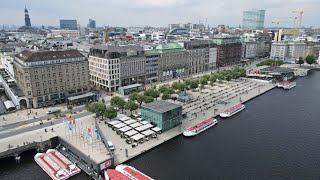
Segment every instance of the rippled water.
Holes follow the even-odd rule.
[[[319,179],[320,175],[320,82],[320,72],[311,72],[309,76],[297,79],[297,87],[288,91],[281,89],[275,89],[251,101],[246,103],[246,110],[228,119],[220,120],[218,125],[192,138],[185,138],[180,136],[127,163],[156,179],[165,180],[182,180],[241,179]],[[0,161],[0,179],[50,179],[33,161],[33,151],[22,156],[22,162],[16,166],[15,161],[6,159]],[[70,179],[88,179],[84,173]]]

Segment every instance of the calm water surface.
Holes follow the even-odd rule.
[[[320,72],[315,71],[310,73],[308,77],[298,78],[296,87],[288,91],[281,89],[275,89],[251,101],[246,103],[246,110],[226,120],[220,120],[218,125],[192,138],[185,138],[180,136],[127,163],[156,179],[165,180],[196,180],[229,179],[320,179],[320,82]],[[34,151],[23,154],[21,163],[17,165],[13,159],[0,160],[0,180],[13,179],[50,179],[33,160]],[[82,173],[70,179],[89,179],[86,175]]]

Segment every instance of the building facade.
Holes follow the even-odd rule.
[[[60,29],[73,30],[77,30],[78,28],[77,24],[77,20],[60,20]]]
[[[257,53],[257,45],[256,40],[252,37],[241,37],[242,47],[242,59],[254,59],[256,57]]]
[[[96,21],[91,19],[89,19],[89,22],[87,26],[89,28],[95,29],[96,27]]]
[[[188,68],[188,63],[189,55],[185,48],[183,48],[180,44],[176,43],[164,43],[166,44],[161,44],[156,47],[156,49],[159,53],[159,64],[158,62],[159,70],[158,72],[159,74],[158,80],[162,81],[167,80],[174,78],[180,78],[185,76],[189,73],[187,72]]]
[[[113,92],[118,91],[120,86],[125,86],[138,83],[143,84],[145,83],[145,67],[146,59],[143,48],[139,46],[135,45],[122,46],[104,45],[97,45],[90,49],[89,61],[90,79],[92,85],[105,90],[109,92]]]
[[[45,51],[33,52],[26,50],[15,55],[14,64],[15,78],[16,82],[27,98],[28,107],[37,108],[59,103],[66,102],[68,97],[82,94],[90,90],[89,79],[88,60],[80,52],[75,50],[57,51]]]
[[[272,43],[271,51],[270,56],[271,59],[287,61],[288,62],[295,62],[300,57],[304,57],[305,55],[305,51],[306,47],[305,43],[297,42],[289,42],[283,41],[281,42],[276,42]]]
[[[151,84],[149,83],[157,82],[158,80],[158,76],[159,64],[158,66],[159,61],[159,57],[160,55],[157,50],[152,49],[150,50],[145,50],[146,62],[146,84]]]
[[[243,12],[242,29],[245,30],[262,30],[264,29],[265,11],[266,10],[251,10],[249,11],[245,11]]]
[[[24,11],[25,13],[25,26],[30,27],[31,27],[31,22],[27,8],[26,7]]]
[[[211,42],[212,41],[198,40],[192,40],[194,41],[189,41],[184,43],[184,47],[186,48],[189,53],[189,62],[188,68],[189,66],[188,73],[191,74],[195,74],[211,70],[216,66],[217,50],[216,45]]]
[[[212,37],[212,42],[216,44],[217,44],[217,66],[220,67],[227,66],[239,63],[241,62],[242,49],[242,45],[239,36],[218,36],[213,38]]]
[[[145,104],[142,105],[141,110],[141,116],[143,121],[147,121],[155,125],[160,128],[163,132],[171,129],[181,124],[182,122],[182,106],[172,103],[165,101],[159,100],[161,101],[156,101],[151,103]]]
[[[51,30],[51,33],[48,33],[47,36],[48,38],[55,37],[60,37],[73,38],[77,38],[81,36],[79,35],[81,35],[79,30]]]

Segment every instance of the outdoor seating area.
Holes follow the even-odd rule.
[[[123,139],[125,140],[127,144],[131,144],[132,147],[135,147],[142,143],[146,141],[148,141],[152,138],[156,138],[158,136],[157,135],[161,133],[161,129],[157,127],[155,127],[147,121],[143,121],[141,122],[138,120],[139,116],[137,116],[137,119],[132,119],[123,114],[119,114],[114,120],[107,123],[110,128],[118,135]]]

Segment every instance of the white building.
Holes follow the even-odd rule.
[[[299,58],[300,57],[304,57],[305,53],[305,43],[297,42],[274,42],[273,44],[272,42],[270,57],[272,59],[281,60],[289,62],[293,62]]]
[[[165,34],[162,32],[153,32],[151,38],[153,41],[164,41],[165,39]]]
[[[10,52],[3,52],[5,53],[0,53],[0,57],[1,63],[3,66],[5,70],[9,75],[11,79],[14,79],[14,71],[13,66],[14,54]]]
[[[242,59],[252,59],[256,57],[258,52],[257,49],[258,46],[256,40],[252,37],[246,36],[248,37],[241,37],[242,47]]]

